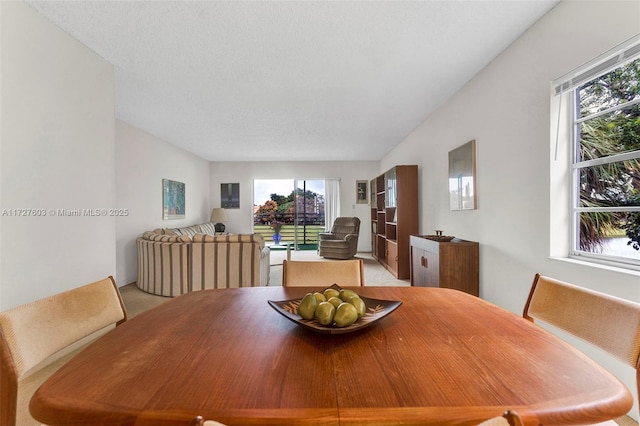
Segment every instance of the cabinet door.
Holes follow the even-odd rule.
[[[385,263],[386,265],[386,256],[387,252],[386,241],[385,237],[382,235],[378,234],[375,239],[376,243],[376,254],[378,261],[384,265]]]
[[[479,296],[479,252],[477,244],[467,243],[456,244],[452,243],[442,245],[440,252],[440,286],[460,290],[476,296]]]
[[[393,274],[393,275],[397,277],[398,265],[398,250],[397,243],[389,240],[388,239],[386,243],[387,251],[387,264],[388,268]]]
[[[427,271],[425,266],[426,260],[426,251],[415,247],[411,245],[411,285],[423,287],[427,286]]]
[[[439,287],[440,283],[439,276],[439,254],[418,248],[411,246],[411,283],[413,286],[432,287]]]
[[[425,270],[426,286],[431,287],[440,287],[440,276],[439,253],[430,251],[424,251],[424,266]]]

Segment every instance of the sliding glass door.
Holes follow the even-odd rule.
[[[287,244],[292,244],[296,250],[317,248],[318,233],[325,230],[325,195],[324,180],[269,179],[269,180],[254,180],[254,232],[262,234],[269,245],[276,249],[285,248]]]
[[[325,228],[325,213],[324,180],[296,180],[294,183],[294,191],[296,195],[295,221],[296,249],[309,249],[313,250],[317,249],[319,236],[319,232],[323,232]]]

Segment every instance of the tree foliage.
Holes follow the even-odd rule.
[[[278,205],[276,201],[272,200],[267,200],[264,204],[258,207],[257,212],[260,213],[270,213],[272,214],[278,211]]]
[[[640,105],[636,104],[629,107],[598,115],[579,124],[579,153],[581,162],[640,150]],[[583,168],[580,172],[580,207],[620,207],[640,205],[640,163],[635,159]],[[587,117],[640,98],[640,59],[639,59],[591,81],[578,89],[580,100],[579,117]],[[617,229],[623,229],[629,238],[629,242],[636,250],[640,250],[640,213],[597,212],[580,215],[580,246],[582,250],[592,251],[602,245],[603,239]]]
[[[270,199],[263,204],[257,207],[256,216],[260,218],[260,222],[265,223],[276,221],[283,223],[293,223],[297,207],[298,214],[305,212],[312,215],[324,217],[324,196],[313,191],[297,188],[286,196],[274,193],[270,195]]]

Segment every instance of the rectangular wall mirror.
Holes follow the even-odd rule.
[[[476,172],[475,168],[476,156],[476,145],[475,140],[471,140],[463,145],[449,152],[449,186],[450,210],[469,210],[477,208],[476,189]]]

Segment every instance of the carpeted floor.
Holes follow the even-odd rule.
[[[355,257],[363,260],[364,266],[364,280],[365,286],[410,286],[409,280],[398,280],[379,263],[372,258],[370,253],[358,253]],[[282,263],[286,256],[286,251],[282,250],[271,250],[270,286],[279,286],[282,282]],[[291,260],[318,261],[328,260],[319,256],[315,250],[291,251]]]
[[[633,419],[627,416],[625,416],[614,420],[618,425],[623,426],[638,426],[638,422],[637,422]]]

